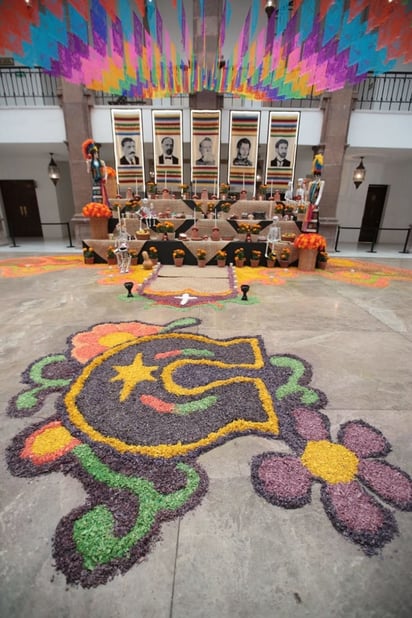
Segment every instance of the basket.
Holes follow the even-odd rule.
[[[298,269],[304,271],[310,271],[315,270],[316,263],[318,251],[318,249],[299,249],[299,254]]]
[[[90,225],[91,239],[107,239],[108,235],[108,218],[92,217],[89,220]]]

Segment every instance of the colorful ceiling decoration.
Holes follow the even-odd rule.
[[[0,0],[1,29],[0,34],[0,55],[13,58],[17,64],[30,67],[39,66],[50,73],[93,90],[139,98],[158,98],[206,90],[258,99],[302,98],[340,89],[363,80],[369,72],[383,73],[394,69],[395,65],[412,62],[412,0],[278,0],[276,10],[269,19],[265,12],[266,0],[224,0],[213,64],[207,54],[195,54],[193,36],[193,15],[199,15],[200,25],[196,29],[206,48],[210,26],[204,0],[86,0]],[[243,20],[239,27],[239,14]]]

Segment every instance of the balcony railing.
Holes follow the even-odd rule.
[[[0,67],[0,107],[9,106],[46,106],[59,104],[58,89],[58,78],[51,76],[40,68],[18,67]],[[370,75],[354,89],[356,97],[356,109],[399,112],[412,111],[412,73],[404,72],[389,72],[384,74]],[[138,107],[143,105],[157,107],[172,107],[189,108],[189,96],[184,94],[155,100],[148,99],[144,100],[129,98],[124,95],[115,95],[97,91],[93,92],[96,105],[131,105]],[[276,100],[269,102],[261,102],[226,94],[224,98],[224,108],[235,107],[267,108],[276,107],[300,109],[311,108],[318,108],[320,103],[320,96],[312,94],[304,99]]]
[[[356,105],[357,109],[384,111],[412,111],[412,73],[402,72],[389,72],[385,74],[375,75],[371,75],[356,87],[355,92],[357,98]]]
[[[16,67],[0,67],[0,106],[17,106],[21,107],[30,106],[51,106],[58,105],[58,79],[46,73],[40,68]]]

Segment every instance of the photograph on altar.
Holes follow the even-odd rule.
[[[219,184],[220,151],[221,114],[221,110],[191,110],[191,180],[195,194],[199,190],[207,189],[214,193],[217,193]]]
[[[235,190],[242,191],[246,191],[249,197],[253,197],[255,193],[256,174],[258,153],[259,134],[260,122],[260,112],[231,111],[230,116],[229,143],[229,183]]]
[[[293,181],[300,116],[300,112],[270,112],[269,118],[267,146],[266,173],[265,184],[276,190],[282,191],[286,190],[289,182]]]
[[[153,136],[154,163],[155,169],[155,180],[159,188],[163,191],[177,191],[179,186],[183,181],[183,150],[182,127],[182,110],[152,110]]]
[[[135,187],[135,192],[144,191],[144,180],[145,176],[144,169],[143,143],[141,109],[123,110],[111,109],[112,123],[112,127],[115,156],[116,173],[118,186],[127,187]]]

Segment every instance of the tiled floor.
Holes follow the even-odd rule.
[[[196,508],[161,526],[161,536],[145,559],[104,585],[90,588],[68,586],[64,575],[54,567],[52,539],[60,520],[86,500],[86,492],[75,478],[58,473],[28,477],[11,475],[4,458],[5,449],[19,432],[52,416],[57,398],[52,396],[33,417],[7,417],[7,403],[21,391],[20,374],[38,358],[63,352],[68,336],[102,322],[137,321],[162,325],[185,316],[201,320],[194,332],[218,339],[260,335],[268,355],[285,354],[302,359],[312,366],[311,386],[325,393],[328,400],[324,412],[330,420],[332,439],[336,441],[339,428],[346,421],[360,419],[381,431],[393,447],[385,460],[412,475],[412,281],[391,280],[386,287],[364,286],[311,273],[276,286],[255,284],[249,293],[258,303],[231,303],[218,308],[207,305],[184,309],[119,300],[124,290],[99,284],[96,268],[79,267],[73,270],[45,273],[29,277],[0,279],[2,318],[0,326],[2,372],[0,376],[1,427],[1,491],[0,615],[9,618],[242,618],[409,618],[412,614],[412,513],[391,507],[400,533],[375,556],[370,557],[333,527],[321,505],[319,484],[313,486],[311,502],[302,508],[286,509],[268,502],[251,487],[251,458],[267,451],[290,452],[286,442],[245,434],[199,456],[198,461],[210,479],[207,493]],[[354,257],[411,270],[412,256],[399,254],[399,248],[380,249],[373,256],[360,248],[342,246],[341,257]],[[80,249],[67,249],[65,242],[40,244],[26,241],[19,247],[0,246],[0,259],[46,253],[78,253]]]

